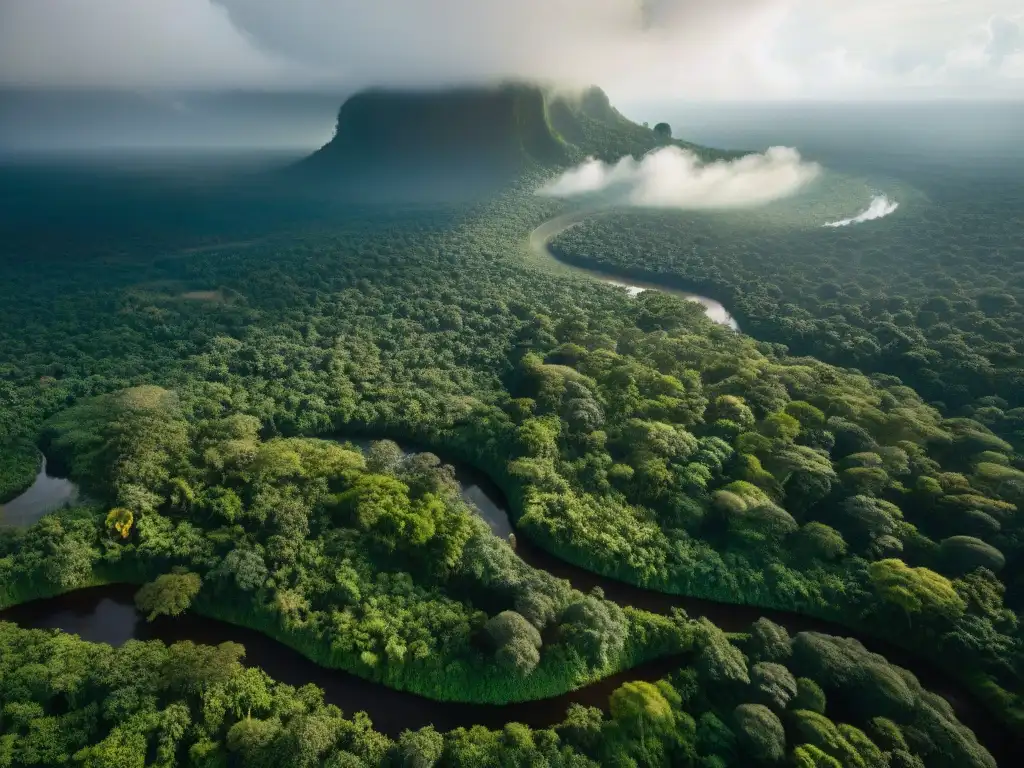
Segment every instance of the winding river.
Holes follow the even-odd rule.
[[[610,692],[628,680],[657,680],[689,661],[681,655],[654,660],[563,695],[537,701],[500,705],[441,702],[387,687],[339,670],[322,667],[281,643],[259,632],[190,613],[172,620],[164,617],[148,624],[136,610],[132,601],[136,586],[112,585],[80,590],[59,597],[26,603],[0,612],[0,619],[28,628],[57,629],[80,635],[85,640],[120,646],[132,639],[158,639],[168,643],[184,640],[209,644],[232,641],[246,646],[245,664],[261,667],[274,678],[296,687],[312,681],[325,690],[326,701],[336,705],[349,714],[365,710],[378,730],[396,738],[403,730],[432,724],[441,731],[477,725],[500,729],[506,722],[520,722],[535,727],[548,727],[564,720],[566,708],[573,703],[606,708]],[[1002,766],[1021,747],[1019,738],[995,721],[966,689],[939,669],[907,651],[833,623],[790,612],[730,604],[651,591],[592,573],[547,553],[524,536],[518,536],[515,551],[528,565],[566,579],[583,592],[599,586],[611,601],[663,614],[680,607],[692,618],[706,617],[726,631],[743,631],[762,615],[794,632],[809,631],[856,637],[870,650],[885,656],[889,661],[912,671],[925,687],[949,701],[961,722],[969,726]],[[502,539],[514,530],[506,500],[500,488],[486,475],[468,464],[442,459],[454,469],[462,496]],[[407,454],[428,449],[407,442],[402,449]],[[347,438],[364,449],[371,440],[364,438]]]
[[[567,707],[573,703],[606,708],[609,695],[622,683],[632,680],[656,681],[680,666],[686,660],[678,656],[659,659],[619,673],[572,692],[554,698],[504,705],[438,701],[373,682],[343,671],[320,666],[298,652],[254,630],[188,613],[176,618],[161,617],[151,623],[135,610],[133,597],[137,587],[130,585],[113,585],[79,590],[54,598],[25,603],[0,613],[0,619],[28,628],[57,629],[78,635],[85,640],[120,647],[130,640],[160,640],[167,644],[188,640],[200,644],[241,643],[246,649],[244,664],[261,668],[276,680],[297,687],[312,682],[324,690],[326,703],[337,705],[348,716],[363,710],[371,717],[375,729],[396,739],[405,730],[433,724],[440,732],[479,724],[499,731],[507,722],[520,722],[536,728],[548,727],[564,720]]]
[[[529,249],[535,259],[564,271],[568,271],[589,277],[608,284],[626,288],[630,295],[636,295],[647,290],[655,290],[670,294],[686,300],[698,302],[704,306],[706,315],[713,321],[739,331],[739,326],[736,320],[722,304],[716,300],[702,295],[673,288],[663,285],[626,278],[595,269],[582,267],[558,259],[549,247],[550,242],[561,233],[581,223],[589,217],[614,212],[608,209],[579,211],[565,214],[549,220],[537,227],[529,236]]]

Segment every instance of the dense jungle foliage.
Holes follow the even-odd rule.
[[[656,590],[804,612],[888,639],[938,663],[1011,728],[1024,728],[1022,524],[1024,473],[1002,419],[1013,419],[1009,400],[940,409],[880,366],[793,356],[736,300],[746,336],[712,324],[696,304],[651,291],[637,296],[583,278],[546,273],[522,259],[529,232],[562,208],[532,194],[545,175],[532,172],[478,204],[378,209],[322,203],[283,227],[272,203],[232,196],[222,220],[172,227],[164,206],[132,206],[131,240],[118,231],[118,205],[153,182],[134,180],[81,213],[89,186],[66,192],[67,207],[47,211],[68,226],[62,242],[30,242],[15,215],[2,222],[15,235],[0,253],[0,499],[27,485],[38,468],[37,445],[93,502],[0,534],[0,601],[5,605],[105,581],[145,583],[137,602],[147,616],[197,611],[261,630],[324,664],[439,698],[502,702],[552,695],[661,654],[690,653],[694,663],[664,683],[624,685],[610,701],[611,718],[576,709],[553,730],[417,732],[393,742],[323,703],[312,686],[293,691],[239,665],[239,649],[130,644],[120,651],[3,626],[0,765],[67,764],[592,765],[992,766],[946,704],[854,642],[762,625],[735,645],[711,624],[623,607],[527,566],[460,499],[450,474],[430,453],[404,458],[392,443],[378,442],[365,454],[331,437],[359,433],[415,440],[487,470],[508,495],[519,534],[583,568]],[[576,123],[592,154],[667,140],[613,116]],[[223,190],[168,191],[200,210],[222,199]]]
[[[366,457],[349,444],[303,438],[258,439],[259,420],[242,414],[204,419],[190,426],[173,392],[144,385],[90,400],[57,415],[49,454],[67,460],[72,476],[105,479],[84,486],[95,497],[113,499],[107,508],[46,517],[33,528],[4,537],[0,566],[6,604],[58,587],[67,590],[99,580],[136,582],[156,577],[139,595],[139,606],[150,616],[182,613],[198,596],[203,612],[263,630],[282,639],[323,664],[438,698],[501,703],[553,695],[655,655],[686,650],[691,642],[681,617],[657,617],[574,591],[567,582],[528,567],[462,502],[454,479],[431,453],[404,456],[393,442],[374,442]],[[187,410],[219,411],[221,402],[205,400],[186,405]],[[131,446],[127,454],[110,451],[111,446]]]
[[[324,702],[324,692],[311,683],[297,688],[272,681],[261,669],[244,666],[244,648],[231,642],[212,646],[131,641],[121,648],[86,643],[72,636],[0,624],[0,699],[5,703],[0,728],[0,765],[77,765],[99,768],[187,765],[209,767],[234,765],[283,767],[435,766],[707,766],[774,764],[786,759],[799,768],[832,768],[836,766],[990,768],[996,764],[956,720],[946,700],[922,690],[912,676],[854,642],[808,632],[790,637],[783,628],[761,619],[735,644],[707,622],[695,628],[697,651],[693,664],[655,683],[628,682],[611,693],[608,717],[597,708],[572,705],[563,722],[544,730],[513,723],[496,732],[478,725],[441,734],[431,727],[405,731],[393,739],[376,731],[363,713],[350,714]]]
[[[837,365],[896,375],[948,415],[976,419],[1020,448],[1024,443],[1024,245],[1019,237],[1024,201],[1018,174],[951,172],[922,178],[927,198],[902,202],[895,214],[867,225],[828,229],[816,221],[802,227],[772,227],[766,217],[643,211],[597,216],[563,233],[552,245],[560,258],[700,291],[725,303],[752,337],[786,345],[792,354],[809,355]]]

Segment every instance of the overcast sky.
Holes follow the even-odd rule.
[[[502,76],[541,79],[572,85],[601,84],[617,99],[890,99],[959,97],[1024,99],[1024,4],[1019,0],[0,0],[0,87],[116,88],[139,91],[245,89],[348,90],[373,84],[412,85],[484,81]]]

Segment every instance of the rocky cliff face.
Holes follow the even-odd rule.
[[[570,158],[569,148],[550,126],[544,92],[539,87],[515,84],[492,88],[465,88],[420,92],[379,90],[361,92],[347,100],[340,109],[335,135],[330,142],[301,163],[305,168],[334,173],[363,172],[371,170],[398,171],[436,170],[440,168],[511,171],[533,164],[547,165],[567,162]]]

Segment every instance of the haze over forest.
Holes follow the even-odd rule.
[[[1024,15],[1017,0],[520,0],[48,0],[0,3],[0,767],[155,768],[1014,768],[1024,752],[1024,37]]]

